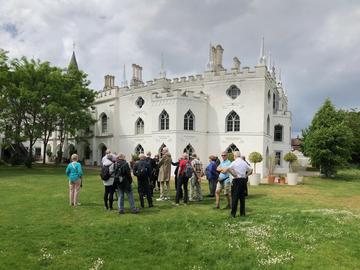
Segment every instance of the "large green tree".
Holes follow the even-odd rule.
[[[352,110],[343,112],[344,114],[345,122],[347,125],[351,130],[353,134],[353,144],[351,156],[351,162],[353,163],[360,164],[360,112],[353,109]]]
[[[353,135],[351,130],[345,122],[344,115],[341,111],[337,111],[336,109],[329,99],[327,99],[315,115],[310,126],[305,130],[303,130],[303,137],[304,141],[302,146],[304,154],[310,157],[312,164],[320,168],[322,173],[323,173],[328,177],[333,176],[336,172],[338,168],[346,164],[351,157],[351,150],[353,143]]]

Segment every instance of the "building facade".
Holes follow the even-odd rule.
[[[262,44],[258,63],[253,69],[242,67],[238,57],[233,57],[233,66],[229,71],[222,66],[223,50],[220,44],[215,47],[210,45],[207,68],[203,74],[192,76],[168,79],[162,65],[162,69],[158,78],[144,83],[142,79],[142,66],[132,64],[133,75],[129,86],[124,76],[121,86],[115,86],[115,76],[106,75],[103,89],[98,92],[93,113],[97,123],[82,135],[88,142],[76,143],[69,139],[64,153],[70,152],[69,147],[76,148],[80,158],[91,164],[99,164],[106,148],[110,148],[114,152],[123,153],[130,158],[131,154],[150,151],[154,154],[160,152],[163,147],[168,147],[173,158],[177,159],[185,151],[191,153],[196,152],[205,164],[210,154],[220,155],[220,151],[230,151],[239,150],[246,157],[253,151],[261,152],[265,160],[257,165],[257,170],[264,178],[268,173],[268,157],[273,156],[276,164],[276,173],[286,173],[288,168],[282,158],[285,153],[291,151],[291,114],[288,110],[288,102],[280,79],[275,76],[275,68],[267,65]],[[56,149],[56,142],[54,138],[51,148]]]

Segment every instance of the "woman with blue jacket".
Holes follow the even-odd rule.
[[[69,163],[66,169],[66,175],[68,176],[70,193],[70,205],[74,207],[78,205],[78,196],[80,189],[83,174],[81,165],[78,161],[78,155],[74,153],[71,157],[71,163]]]

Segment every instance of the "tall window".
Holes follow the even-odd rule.
[[[136,134],[144,134],[144,121],[140,118],[138,118],[135,124],[136,125],[136,129],[135,130]]]
[[[135,149],[135,154],[140,155],[138,154],[144,153],[144,151],[143,147],[139,144],[138,144]]]
[[[270,104],[271,100],[271,93],[269,89],[268,94],[268,104]]]
[[[229,132],[240,131],[240,118],[238,114],[234,111],[232,111],[227,115],[226,120],[226,131]]]
[[[160,130],[169,130],[169,117],[168,113],[164,110],[163,110],[159,117],[160,125]]]
[[[104,113],[101,117],[101,129],[102,133],[106,133],[108,130],[108,124],[107,119],[108,121],[107,115]]]
[[[231,146],[230,144],[226,150],[228,153],[233,153],[231,152],[239,151],[238,147],[234,144],[231,144]]]
[[[276,125],[274,128],[274,141],[279,141],[280,143],[283,139],[283,126],[281,125]]]
[[[184,116],[184,130],[194,130],[194,123],[195,117],[191,110],[189,110]]]
[[[235,99],[239,96],[241,92],[239,88],[235,85],[231,85],[227,90],[226,93],[230,98]]]
[[[184,148],[183,153],[187,153],[190,158],[191,156],[194,152],[195,152],[193,146],[192,148],[191,144],[189,144]]]
[[[281,166],[281,152],[279,151],[275,151],[275,165]]]
[[[270,118],[268,114],[267,118],[267,122],[266,133],[268,135],[270,135]]]

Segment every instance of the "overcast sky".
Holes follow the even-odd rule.
[[[328,96],[338,108],[360,108],[360,1],[322,0],[255,0],[251,1],[243,0],[169,0],[165,1],[83,0],[32,0],[0,0],[0,47],[10,52],[11,57],[27,56],[49,61],[54,65],[66,67],[70,59],[74,41],[77,45],[75,49],[79,67],[87,73],[92,83],[91,87],[98,90],[103,87],[103,75],[108,74],[116,75],[116,85],[121,83],[123,65],[127,65],[127,79],[131,77],[131,64],[136,63],[143,66],[143,79],[148,80],[158,76],[160,68],[160,56],[163,51],[167,78],[202,73],[207,62],[209,42],[222,45],[224,49],[224,67],[230,69],[232,64],[232,57],[237,56],[241,61],[243,66],[255,67],[259,55],[260,39],[264,35],[266,52],[271,52],[276,68],[281,68],[282,80],[288,93],[289,107],[293,114],[293,129],[295,133],[308,126],[315,112]]]

